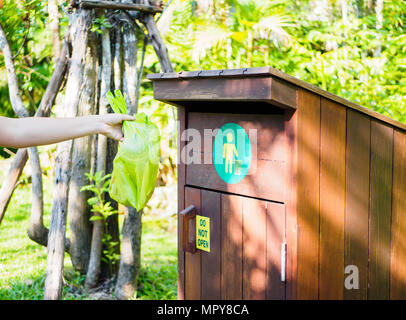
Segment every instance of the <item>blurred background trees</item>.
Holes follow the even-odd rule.
[[[170,0],[168,7],[158,21],[158,27],[166,42],[175,71],[189,70],[271,66],[355,102],[401,121],[406,121],[405,104],[406,89],[404,73],[406,68],[406,2],[399,0],[209,0]],[[23,99],[31,115],[35,112],[53,69],[55,30],[47,1],[31,0],[5,1],[7,5],[0,9],[0,21],[5,29],[13,51],[16,55],[15,62],[18,76],[23,92]],[[140,110],[145,111],[160,123],[170,150],[175,147],[173,131],[173,114],[171,108],[152,100],[152,84],[144,79],[141,85]],[[0,54],[0,102],[2,115],[14,116],[9,100],[3,58]],[[160,72],[160,65],[152,47],[148,45],[145,60],[145,73]],[[68,22],[66,14],[59,5],[59,31],[62,38]],[[176,152],[165,150],[166,160],[173,164]],[[143,44],[141,40],[137,45],[141,49]],[[66,6],[67,0],[58,2]],[[143,50],[138,50],[139,59]],[[4,158],[9,155],[3,152]]]

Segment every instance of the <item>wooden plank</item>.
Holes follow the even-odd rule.
[[[281,246],[284,241],[285,231],[285,205],[268,202],[266,204],[266,300],[285,300],[285,282],[281,282]],[[245,226],[245,219],[244,224]]]
[[[368,299],[389,299],[389,279],[390,257],[390,235],[391,213],[392,183],[393,138],[393,128],[374,120],[371,123],[371,163],[370,210],[369,257],[370,261],[369,266],[369,284]]]
[[[255,171],[253,174],[248,173],[246,177],[236,184],[229,184],[222,180],[216,171],[214,165],[208,164],[199,164],[193,163],[186,166],[186,181],[187,185],[227,192],[281,202],[285,202],[284,194],[285,170],[286,166],[284,162],[280,161],[257,160]],[[272,176],[272,180],[268,178]]]
[[[400,122],[383,115],[369,108],[364,107],[322,89],[274,68],[270,67],[260,67],[256,68],[247,68],[241,69],[240,76],[241,78],[245,79],[251,76],[256,76],[277,78],[296,86],[296,89],[300,89],[307,90],[320,96],[331,100],[367,115],[380,120],[386,123],[394,126],[402,130],[406,130],[406,124]],[[147,75],[147,78],[154,81],[154,87],[157,82],[162,82],[168,79],[178,79],[178,73],[161,73],[159,74],[151,74]],[[212,70],[212,77],[220,77],[227,78],[227,74],[226,70]],[[237,70],[234,69],[232,73],[232,77],[236,77]],[[200,79],[197,75],[196,79]],[[198,75],[201,70],[196,74]]]
[[[238,114],[219,112],[194,112],[192,111],[188,113],[188,129],[193,129],[197,130],[201,137],[202,141],[211,139],[211,143],[206,146],[200,151],[212,155],[212,145],[215,134],[214,130],[219,129],[227,123],[236,123],[244,129],[247,135],[252,131],[256,131],[257,147],[257,155],[258,159],[269,160],[286,160],[286,139],[284,135],[284,114],[274,114],[270,115],[264,114]]]
[[[201,138],[201,144],[204,150],[196,150],[196,152],[203,151],[202,157],[197,156],[197,159],[204,160],[200,163],[192,163],[187,165],[186,183],[190,185],[255,197],[277,201],[284,201],[285,168],[286,150],[284,127],[284,115],[278,115],[229,114],[217,113],[204,113],[188,112],[188,129],[195,129]],[[215,132],[225,124],[230,122],[236,123],[241,126],[245,131],[250,139],[252,156],[250,169],[246,177],[237,184],[229,184],[222,180],[217,173],[215,168],[212,163],[213,155],[212,156]],[[191,143],[195,144],[195,140],[191,140]],[[274,178],[268,179],[269,175]]]
[[[243,245],[242,240],[242,197],[231,195],[221,194],[221,299],[228,300],[241,300],[243,296],[242,289],[242,249]]]
[[[202,284],[202,300],[219,300],[221,297],[221,219],[220,215],[221,205],[221,193],[203,190],[201,191],[202,201],[202,215],[210,218],[210,252],[201,251]]]
[[[182,81],[173,80],[172,74],[170,81],[154,81],[154,98],[158,100],[167,101],[195,101],[204,100],[227,101],[265,101],[282,108],[291,109],[296,109],[295,88],[282,80],[265,77],[237,78],[217,78],[211,77],[207,78],[203,77],[197,79],[193,78],[181,78],[179,74],[174,74],[176,79],[182,79]]]
[[[178,161],[177,165],[178,183],[177,187],[178,193],[178,213],[185,209],[185,191],[186,169],[184,161],[181,161],[180,152],[184,147],[185,142],[181,140],[181,136],[184,131],[186,127],[186,107],[180,107],[177,109],[178,115],[178,135],[177,139],[178,151],[177,157]],[[182,238],[183,230],[181,221],[178,215],[178,271],[177,294],[177,298],[180,300],[184,300],[184,288],[185,274],[184,265],[185,257],[184,253],[181,249],[181,245],[180,242]]]
[[[406,299],[406,246],[406,214],[405,216],[406,207],[406,134],[398,130],[395,130],[394,135],[394,151],[393,174],[393,192],[392,215],[392,232],[391,247],[390,288],[390,299]]]
[[[358,112],[348,109],[347,112],[347,132],[346,155],[346,198],[345,221],[345,256],[344,258],[345,266],[356,266],[358,269],[358,289],[348,289],[344,288],[344,299],[355,300],[367,299],[368,281],[368,256],[369,210],[370,180],[370,129],[371,123],[370,118]]]
[[[199,249],[195,253],[185,252],[185,300],[201,300],[201,253]],[[201,193],[200,189],[186,187],[185,190],[185,206],[194,205],[197,210],[196,214],[201,214]],[[192,240],[195,236],[195,223],[195,219],[193,219],[189,228],[191,233],[189,236]]]
[[[297,281],[297,299],[318,299],[318,278],[319,256],[319,174],[320,170],[319,166],[320,152],[320,97],[303,90],[298,90],[298,130],[297,134],[298,144],[297,202],[298,236]]]
[[[286,198],[285,208],[286,234],[285,239],[287,244],[286,249],[286,299],[293,300],[297,298],[297,233],[297,112],[286,112],[285,119],[285,130],[287,150],[285,200]]]
[[[243,299],[250,300],[264,300],[266,296],[266,257],[266,229],[267,225],[266,220],[266,214],[267,204],[266,202],[244,197],[243,200]]]
[[[344,267],[344,225],[345,203],[345,184],[346,140],[346,107],[337,104],[329,100],[321,98],[321,126],[320,149],[320,261],[319,294],[319,299],[333,299],[331,300],[343,299]]]

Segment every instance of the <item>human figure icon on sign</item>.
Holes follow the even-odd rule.
[[[234,143],[232,143],[233,139],[233,135],[232,133],[228,133],[226,137],[227,137],[227,143],[224,143],[223,148],[223,158],[225,158],[225,172],[228,173],[232,174],[233,170],[233,164],[235,160],[234,156],[235,154],[235,157],[238,157],[238,153]]]
[[[217,131],[213,144],[213,163],[216,171],[220,179],[229,184],[235,184],[239,182],[247,175],[251,162],[251,143],[244,129],[239,125],[235,123],[226,123]]]

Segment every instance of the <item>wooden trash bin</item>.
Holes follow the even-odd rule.
[[[228,70],[216,70],[153,74],[147,77],[153,81],[155,99],[177,106],[179,124],[178,205],[179,209],[178,232],[178,299],[406,299],[406,125],[351,102],[269,67]]]

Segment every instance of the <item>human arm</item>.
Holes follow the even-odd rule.
[[[56,118],[34,117],[22,118],[16,119],[12,118],[0,117],[0,146],[9,147],[20,148],[57,143],[63,141],[98,133],[103,134],[110,138],[121,141],[123,139],[122,124],[123,120],[135,120],[132,116],[120,114],[108,114],[104,115],[95,115],[72,118]]]

